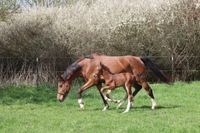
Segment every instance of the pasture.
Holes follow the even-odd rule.
[[[48,86],[41,86],[37,88],[24,86],[18,87],[11,86],[1,87],[0,90],[0,133],[13,133],[11,132],[19,133],[42,133],[46,132],[51,133],[95,133],[126,133],[149,132],[158,133],[162,132],[166,133],[171,132],[190,133],[200,132],[200,82],[195,82],[187,83],[177,82],[171,85],[161,84],[151,84],[155,95],[158,106],[156,110],[151,110],[150,107],[151,101],[143,89],[135,98],[134,106],[129,113],[122,114],[126,107],[126,102],[118,111],[116,108],[116,104],[110,102],[110,110],[102,113],[103,104],[96,88],[96,87],[89,89],[82,95],[85,103],[85,110],[80,112],[76,97],[76,92],[79,85],[74,85],[70,92],[70,93],[63,103],[59,103],[56,99],[56,88]],[[125,95],[122,89],[118,89],[112,93],[112,97],[117,98],[121,98]]]

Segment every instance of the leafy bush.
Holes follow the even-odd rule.
[[[126,54],[145,56],[165,56],[170,57],[166,60],[161,59],[160,62],[161,66],[171,67],[171,59],[173,56],[173,65],[175,70],[183,70],[195,69],[199,66],[194,59],[187,56],[200,56],[199,52],[200,48],[200,19],[200,5],[199,1],[187,0],[152,0],[125,0],[121,1],[115,0],[96,0],[94,1],[79,1],[67,4],[61,7],[35,7],[28,10],[23,10],[19,13],[14,14],[4,22],[0,22],[0,41],[1,47],[0,52],[0,56],[29,57],[68,57],[72,58],[95,52],[111,55],[128,55]],[[189,73],[185,73],[181,78],[186,80]],[[195,66],[194,68],[190,68],[191,64]]]

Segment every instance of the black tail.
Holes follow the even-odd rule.
[[[166,83],[169,83],[169,80],[165,77],[164,73],[163,75],[162,73],[159,69],[149,58],[145,57],[141,57],[141,59],[144,63],[146,67],[147,65],[155,74],[157,76],[161,79],[160,80]]]

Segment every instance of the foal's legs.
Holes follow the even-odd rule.
[[[138,83],[135,79],[133,82],[133,86],[135,89],[133,93],[132,92],[133,99],[137,94],[142,88],[143,87],[139,84]],[[121,107],[121,105],[125,102],[128,97],[127,92],[125,96],[123,99],[124,100],[121,100],[117,107],[117,108]],[[126,90],[124,87],[125,91],[126,91]],[[133,106],[132,104],[131,106]]]
[[[151,98],[152,106],[151,108],[154,109],[155,109],[155,108],[157,105],[155,101],[155,96],[154,98],[153,92],[151,88],[148,83],[144,80],[141,80],[140,82],[143,87],[147,93],[150,97]]]
[[[125,92],[125,96],[124,97],[119,103],[117,107],[118,110],[126,100],[127,100],[128,96],[125,86],[124,88]],[[131,104],[131,106],[132,106],[132,105]]]
[[[87,81],[79,90],[77,94],[78,100],[79,106],[80,104],[80,109],[83,110],[84,108],[84,103],[82,99],[82,94],[85,90],[94,85],[93,79],[92,81],[91,79]]]
[[[104,86],[101,90],[101,94],[102,93],[105,100],[110,102],[117,103],[118,103],[117,109],[120,108],[123,103],[127,100],[128,96],[126,88],[124,86],[125,94],[125,95],[123,99],[121,100],[117,100],[113,99],[108,95],[113,91],[110,90],[108,86]],[[132,103],[131,101],[131,105],[132,107]]]
[[[100,91],[106,101],[108,101],[109,98],[106,96],[105,89],[109,88],[107,87],[109,86],[105,86],[101,88]],[[110,106],[106,107],[108,106],[105,106],[102,111],[106,111],[108,108]]]
[[[133,86],[135,89],[133,93],[132,92],[133,99],[137,94],[142,88],[142,86],[138,84],[136,80],[133,81]],[[120,108],[124,102],[125,102],[128,97],[128,95],[126,89],[127,88],[124,88],[126,92],[126,94],[124,98],[122,99],[124,100],[121,100],[117,107],[118,108]],[[133,105],[133,103],[131,103],[131,108]]]
[[[114,99],[108,95],[113,91],[109,89],[110,90],[107,90],[106,96],[108,99],[109,100],[114,103],[115,103],[119,104],[121,101],[122,100],[118,100]]]
[[[104,86],[101,90],[101,92],[103,95],[105,99],[106,100],[110,102],[119,103],[120,101],[121,100],[117,100],[110,98],[109,93],[111,93],[111,88],[110,90],[109,86]],[[107,92],[106,93],[106,91],[107,91]]]
[[[102,85],[100,84],[98,84],[97,87],[101,96],[104,103],[104,106],[103,111],[107,110],[109,107],[107,100],[105,100],[103,93],[101,91]]]

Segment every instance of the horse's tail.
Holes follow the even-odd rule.
[[[169,81],[166,77],[159,69],[149,58],[145,57],[141,57],[141,59],[145,65],[146,66],[147,66],[152,70],[154,74],[160,78],[160,80],[166,83],[169,83]]]

